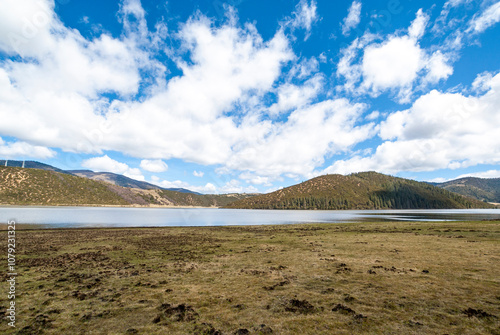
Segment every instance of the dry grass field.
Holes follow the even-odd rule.
[[[34,230],[17,231],[17,246],[16,329],[7,326],[6,260],[1,263],[0,334],[339,334],[500,334],[500,221],[468,222],[355,223],[236,227]],[[2,255],[8,254],[2,242]]]

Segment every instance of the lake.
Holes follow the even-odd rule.
[[[124,208],[102,207],[0,207],[0,222],[3,222],[2,229],[6,229],[8,220],[15,220],[17,228],[31,229],[64,228],[119,227],[187,226],[212,226],[314,223],[366,222],[373,221],[431,221],[480,220],[500,220],[500,209],[433,210],[347,210],[327,211],[313,210],[309,211],[299,210],[255,210],[204,208]]]

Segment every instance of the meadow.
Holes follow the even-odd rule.
[[[17,275],[16,296],[16,329],[7,325],[7,261],[1,263],[0,332],[4,334],[398,334],[500,334],[500,220],[471,222],[389,222],[216,227],[20,230],[16,232]],[[6,245],[2,242],[2,254],[7,254]]]

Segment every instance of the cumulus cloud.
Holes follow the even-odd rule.
[[[288,121],[271,128],[261,136],[250,137],[240,150],[230,157],[226,164],[230,169],[239,170],[243,167],[250,172],[257,172],[262,176],[276,177],[284,173],[295,175],[308,175],[318,166],[324,163],[324,155],[331,155],[349,150],[352,146],[373,136],[375,132],[374,123],[368,123],[361,125],[356,125],[367,106],[360,103],[352,104],[346,99],[337,99],[335,100],[327,100],[293,111],[288,117]]]
[[[310,103],[318,94],[322,90],[323,86],[322,87],[323,76],[319,74],[307,80],[304,84],[297,85],[289,83],[285,83],[278,88],[278,102],[270,106],[268,110],[269,113],[274,116],[284,112],[302,107]]]
[[[29,145],[29,143],[16,141],[14,142],[5,142],[0,136],[0,156],[6,158],[6,159],[23,157],[21,158],[30,158],[45,159],[53,157],[56,155],[56,152],[46,147]]]
[[[448,77],[454,72],[450,64],[452,56],[439,51],[431,52],[422,48],[419,42],[425,32],[429,17],[421,9],[416,13],[416,17],[409,27],[406,34],[398,34],[390,35],[380,42],[376,42],[380,37],[369,33],[365,34],[360,38],[356,38],[350,45],[342,50],[340,59],[337,68],[337,76],[344,79],[344,83],[336,89],[359,95],[368,93],[374,96],[378,96],[384,92],[393,92],[396,96],[397,102],[406,103],[410,102],[415,87],[422,88],[430,84],[434,84]]]
[[[355,1],[353,1],[348,11],[348,15],[344,20],[342,26],[342,34],[345,36],[349,35],[350,31],[355,28],[360,23],[360,19],[361,9],[362,5],[361,2]]]
[[[82,161],[81,166],[89,169],[95,172],[110,172],[123,175],[133,179],[144,181],[145,179],[141,172],[139,168],[130,168],[127,164],[119,162],[113,159],[106,155],[99,157],[95,157]]]
[[[466,96],[460,93],[444,93],[434,90],[416,100],[410,109],[393,113],[381,124],[379,135],[384,142],[378,146],[374,154],[366,157],[356,156],[349,159],[337,161],[324,171],[330,173],[346,173],[359,171],[374,170],[389,173],[395,173],[399,171],[430,171],[438,169],[455,169],[484,164],[500,164],[500,143],[497,139],[500,126],[500,118],[497,112],[497,107],[500,102],[500,73],[483,85],[490,89],[480,96]]]
[[[168,165],[160,159],[156,159],[158,160],[142,160],[140,164],[140,167],[144,170],[151,172],[157,173],[164,172],[168,170]]]
[[[365,48],[362,65],[362,69],[364,81],[364,85],[376,92],[395,87],[409,87],[417,77],[418,72],[422,69],[423,65],[422,59],[423,53],[420,47],[416,44],[414,39],[404,36],[390,39],[386,43],[379,45],[371,45]]]

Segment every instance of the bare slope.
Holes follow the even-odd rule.
[[[464,197],[425,183],[389,176],[374,172],[364,172],[346,176],[340,175],[327,175],[314,178],[303,183],[270,193],[236,201],[226,207],[233,208],[280,209],[433,209],[456,208],[488,208],[493,206],[474,199]]]

